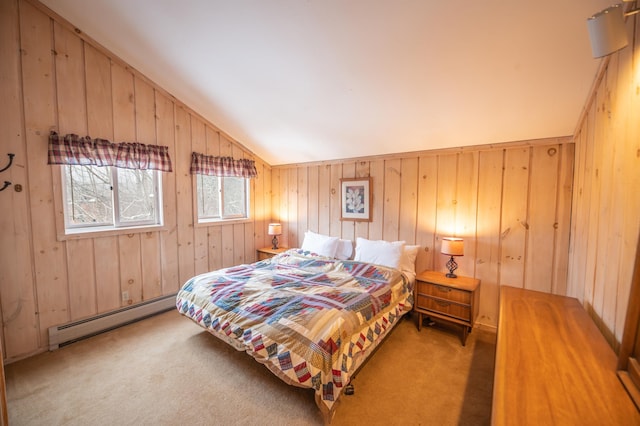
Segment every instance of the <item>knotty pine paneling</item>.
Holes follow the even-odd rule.
[[[499,306],[495,302],[499,296],[500,259],[501,251],[501,215],[503,195],[501,191],[485,191],[478,191],[476,241],[476,263],[475,277],[481,280],[480,305],[482,314],[485,318],[498,319]],[[478,163],[478,188],[498,188],[502,187],[504,171],[503,165],[505,157],[505,150],[480,151]]]
[[[94,262],[95,269],[97,308],[97,312],[107,312],[121,307],[121,286],[114,283],[120,283],[119,253],[118,236],[113,235],[104,237],[97,237],[93,239],[94,249],[94,256],[109,261],[102,261]]]
[[[16,159],[27,169],[28,178],[23,182],[14,182],[24,186],[24,194],[29,200],[29,206],[26,212],[30,225],[26,230],[21,229],[13,232],[25,232],[32,246],[33,260],[29,266],[35,273],[35,291],[33,303],[37,307],[32,313],[40,337],[37,346],[28,348],[26,352],[16,351],[15,341],[4,340],[5,358],[19,356],[47,346],[47,328],[70,320],[69,307],[69,292],[65,244],[57,240],[56,219],[54,202],[52,170],[46,166],[48,133],[57,125],[55,77],[53,26],[52,20],[29,3],[19,2],[19,16],[20,32],[20,39],[12,51],[14,55],[21,55],[21,78],[14,81],[21,92],[24,109],[23,127],[27,130],[20,142],[26,149],[25,157]],[[3,253],[8,253],[9,264],[13,267],[26,267],[15,261],[13,247],[3,247]],[[19,323],[4,323],[6,334],[9,327],[21,328]],[[24,283],[12,282],[8,286],[20,286]]]
[[[0,295],[2,314],[2,334],[5,360],[9,362],[45,350],[48,346],[48,328],[176,292],[181,284],[196,273],[255,259],[255,249],[267,244],[266,227],[271,218],[271,167],[145,77],[37,2],[29,0],[7,0],[1,6],[0,75],[3,81],[1,115],[6,118],[0,126],[3,144],[16,156],[13,167],[2,176],[23,187],[23,192],[5,191],[0,196],[3,237],[0,241],[1,257]],[[104,138],[115,141],[135,141],[168,146],[175,172],[162,174],[164,217],[164,229],[147,232],[101,233],[89,236],[66,238],[63,231],[60,166],[47,166],[47,142],[50,130]],[[259,175],[251,184],[251,220],[230,225],[194,225],[193,179],[189,172],[192,150],[255,160]],[[130,298],[122,300],[122,291],[128,292]]]
[[[516,148],[505,151],[503,183],[501,187],[503,194],[503,201],[501,207],[501,228],[500,233],[501,239],[500,250],[501,254],[500,267],[500,277],[503,282],[516,287],[524,287],[525,256],[526,238],[528,233],[527,214],[527,202],[529,194],[530,156],[530,150],[526,148]]]
[[[179,279],[177,227],[177,208],[173,207],[177,205],[176,191],[177,173],[162,173],[164,220],[165,232],[160,233],[161,266],[162,294],[170,294],[177,291],[181,282]],[[174,103],[169,97],[155,90],[155,103],[156,107],[155,120],[158,143],[164,146],[168,146],[171,158],[177,158],[175,143],[175,124]]]
[[[580,299],[613,348],[618,350],[623,333],[640,225],[640,192],[634,189],[640,185],[640,66],[640,16],[634,15],[626,20],[630,45],[602,60],[600,72],[576,130],[574,189],[573,194],[570,251],[568,261],[567,293]]]
[[[331,217],[327,213],[330,207],[331,193],[331,182],[330,178],[331,174],[331,165],[321,165],[319,168],[318,204],[315,206],[316,214],[319,218],[318,228],[320,233],[327,234],[330,232],[330,223]],[[277,204],[272,204],[272,215],[273,217],[277,216],[278,212]],[[273,191],[274,200],[276,196],[275,191]],[[277,173],[279,171],[275,169],[273,173]],[[314,208],[313,205],[310,209]]]
[[[54,33],[55,65],[58,125],[61,132],[68,133],[86,134],[88,128],[85,75],[85,68],[83,42],[72,32],[54,21]],[[93,255],[94,249],[92,240],[72,240],[65,243],[66,252],[69,296],[69,316],[72,321],[91,316],[97,313],[95,277],[95,268]],[[60,195],[54,193],[54,199]],[[75,267],[69,267],[72,263]],[[60,169],[55,166],[54,170]]]
[[[524,142],[492,147],[472,147],[461,150],[449,150],[302,165],[280,166],[273,167],[273,217],[283,222],[287,247],[300,247],[306,229],[352,240],[359,236],[371,239],[404,240],[409,244],[422,245],[416,263],[418,272],[427,269],[445,270],[446,256],[439,254],[441,237],[454,235],[465,238],[465,256],[458,259],[460,274],[480,278],[482,283],[479,323],[495,328],[497,321],[499,285],[504,285],[549,291],[566,288],[567,262],[558,260],[567,258],[569,239],[570,182],[567,177],[573,169],[573,138],[565,137]],[[371,222],[339,221],[340,178],[355,176],[373,178],[373,218]],[[323,218],[329,218],[329,226],[323,224]]]
[[[433,261],[434,257],[432,253],[435,245],[436,213],[436,207],[437,203],[434,202],[437,192],[437,156],[433,155],[429,156],[424,156],[418,157],[418,185],[417,210],[416,214],[417,218],[417,224],[415,244],[421,246],[416,259],[416,271],[430,270],[434,268]]]
[[[193,228],[194,238],[193,244],[194,248],[195,269],[194,272],[197,275],[207,271],[209,262],[208,255],[208,243],[207,228],[198,226]],[[207,153],[206,127],[203,121],[191,116],[191,141],[192,139],[191,149],[196,152]],[[195,200],[195,196],[192,195],[193,203],[193,212],[197,207]]]
[[[32,267],[34,259],[29,236],[30,232],[29,213],[30,199],[26,191],[18,192],[14,190],[15,186],[10,186],[0,194],[0,229],[2,233],[0,240],[0,312],[3,326],[0,330],[0,337],[6,342],[11,342],[10,354],[26,353],[38,346],[40,337],[35,314],[37,310],[35,303],[35,279]],[[3,148],[0,152],[0,167],[5,167],[8,160],[7,152],[15,154],[13,166],[2,173],[2,181],[10,181],[13,185],[27,182],[28,174],[25,164],[27,148],[24,142],[25,135],[22,114],[24,100],[19,86],[4,83],[20,80],[20,57],[16,51],[20,35],[19,24],[17,18],[17,2],[2,1],[0,5],[0,79],[0,93],[2,117],[0,128],[0,141]],[[30,64],[36,56],[24,59]],[[3,352],[7,354],[7,345],[3,345]],[[31,51],[31,56],[37,52]]]
[[[559,176],[547,173],[546,170],[558,170],[561,146],[539,146],[532,149],[531,166],[530,193],[528,203],[528,216],[527,225],[531,231],[527,240],[526,264],[531,266],[525,269],[526,281],[532,283],[531,289],[551,293],[553,286],[554,267],[555,233],[557,209],[552,210],[545,207],[551,205],[556,205],[559,182]]]
[[[397,158],[392,158],[385,161],[384,188],[384,192],[382,205],[383,209],[382,213],[383,229],[382,239],[390,241],[397,240],[399,235],[400,203],[400,195],[402,191],[401,184],[401,159]],[[336,190],[336,198],[339,198],[340,190],[339,185]],[[376,203],[375,199],[373,202]]]

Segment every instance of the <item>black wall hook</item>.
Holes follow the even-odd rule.
[[[7,181],[5,181],[3,186],[0,188],[0,192],[5,190],[7,187],[11,185],[11,182]]]
[[[6,154],[9,156],[9,163],[4,168],[0,169],[0,172],[3,172],[11,167],[13,160],[13,159],[15,156],[15,154],[11,153]],[[6,180],[5,183],[6,184]],[[6,187],[6,185],[4,186]]]

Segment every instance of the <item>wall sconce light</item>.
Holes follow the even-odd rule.
[[[464,256],[464,243],[462,238],[446,237],[442,239],[441,252],[443,254],[451,256],[449,260],[446,265],[450,272],[446,274],[446,277],[451,278],[457,278],[457,276],[454,272],[458,267],[458,266],[453,256]]]
[[[598,58],[611,54],[623,48],[628,45],[627,34],[624,17],[640,12],[639,8],[633,9],[625,13],[623,10],[623,4],[615,4],[595,14],[587,19],[587,24],[591,45],[593,57]],[[622,0],[626,2],[631,0]]]
[[[272,249],[278,249],[278,241],[277,236],[282,234],[282,225],[279,223],[270,223],[268,226],[268,235],[269,235],[273,236],[272,243]]]

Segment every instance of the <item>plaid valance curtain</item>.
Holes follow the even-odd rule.
[[[115,143],[102,139],[92,139],[88,136],[83,137],[73,134],[68,134],[63,137],[52,131],[49,137],[48,164],[82,165],[111,166],[130,169],[155,170],[166,172],[172,172],[172,165],[167,146],[147,145],[135,142],[131,143],[124,142],[120,143]]]
[[[214,176],[252,178],[257,176],[257,171],[254,160],[244,159],[235,160],[231,157],[222,157],[208,156],[200,153],[192,152],[191,174],[198,174]]]

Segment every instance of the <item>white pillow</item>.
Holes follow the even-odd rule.
[[[401,271],[411,275],[415,275],[415,263],[420,246],[418,245],[405,245],[403,255],[401,259],[399,268]]]
[[[356,243],[356,251],[354,259],[356,261],[366,262],[385,266],[393,268],[399,268],[400,262],[404,249],[405,241],[388,242],[382,240],[374,241],[358,237]]]
[[[315,233],[311,231],[306,231],[301,249],[308,251],[327,257],[335,257],[339,241],[339,237],[331,237]]]
[[[336,258],[342,260],[346,260],[350,258],[353,252],[353,245],[351,241],[344,239],[339,239],[338,246],[335,255]]]

